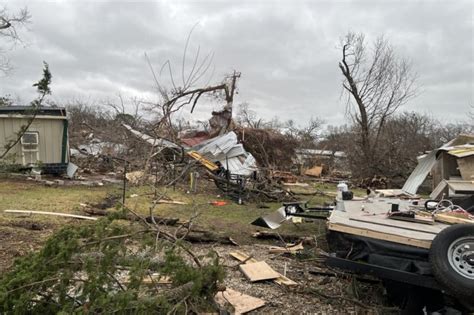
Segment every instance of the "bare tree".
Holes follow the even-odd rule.
[[[181,66],[180,77],[175,73],[173,65],[169,59],[163,63],[159,71],[155,71],[147,55],[145,56],[153,77],[159,100],[149,104],[153,110],[158,110],[159,115],[154,130],[163,133],[170,139],[175,140],[177,135],[173,130],[173,115],[184,107],[190,105],[191,114],[201,97],[208,95],[224,99],[226,103],[222,111],[217,112],[213,112],[213,119],[210,121],[211,129],[218,127],[217,133],[221,134],[230,128],[232,115],[233,101],[236,90],[237,79],[240,78],[240,73],[235,71],[230,75],[226,76],[220,83],[210,84],[214,71],[208,73],[213,61],[214,54],[211,52],[201,58],[201,48],[199,45],[191,60],[190,66],[185,65],[189,58],[188,53],[191,36],[196,25],[191,30],[186,40]],[[166,86],[165,82],[169,82]]]
[[[12,45],[21,41],[20,37],[18,33],[18,29],[26,24],[30,21],[31,17],[29,13],[27,8],[20,9],[19,11],[13,14],[9,13],[7,9],[4,7],[0,9],[0,73],[6,74],[11,68],[8,57],[6,56],[5,51],[9,49],[7,46]]]
[[[348,97],[348,111],[354,122],[360,129],[358,139],[362,155],[367,163],[365,167],[370,173],[371,166],[377,160],[376,148],[387,119],[402,105],[416,95],[415,83],[416,75],[412,70],[410,62],[406,59],[396,56],[393,47],[382,35],[374,41],[372,49],[369,49],[363,34],[357,34],[349,32],[342,40],[342,60],[338,63],[344,77],[342,85]]]

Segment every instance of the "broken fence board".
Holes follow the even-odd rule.
[[[270,246],[269,251],[271,253],[295,253],[300,250],[303,250],[304,248],[301,242],[297,244],[292,246],[284,247],[274,246]]]
[[[218,292],[215,297],[215,301],[220,305],[225,305],[227,302],[233,306],[234,310],[233,314],[243,314],[254,310],[264,306],[266,302],[264,300],[244,294],[240,292],[228,288],[222,292]]]
[[[234,251],[236,252],[231,252],[230,255],[241,262],[249,263],[253,263],[258,262],[257,260],[251,257],[245,253],[241,251]],[[291,286],[296,285],[298,284],[294,281],[281,274],[280,273],[278,278],[273,280],[276,283],[280,285],[284,285]]]
[[[65,217],[81,219],[97,221],[97,218],[79,215],[70,214],[53,212],[40,211],[22,210],[4,210],[5,213],[30,214],[28,215],[35,214],[48,215]]]
[[[252,282],[267,280],[272,280],[277,278],[281,275],[275,271],[264,261],[260,261],[258,262],[241,264],[239,267],[246,277]]]
[[[236,252],[231,252],[230,255],[241,262],[252,263],[258,262],[256,259],[252,258],[246,254],[240,251],[234,251]]]
[[[161,199],[157,201],[158,203],[163,204],[172,204],[183,205],[187,205],[187,203],[185,202],[173,200]]]

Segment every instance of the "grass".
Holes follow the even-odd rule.
[[[48,187],[38,183],[6,179],[0,180],[0,212],[7,209],[24,210],[32,210],[58,212],[81,214],[80,209],[80,203],[97,202],[103,199],[114,187],[61,186],[55,187]],[[57,217],[36,215],[34,219],[41,222],[59,223],[64,222],[64,219]],[[14,215],[0,213],[0,222],[9,221],[16,218]]]
[[[154,209],[154,214],[161,217],[173,217],[185,221],[195,216],[193,222],[201,228],[224,233],[239,241],[246,243],[251,242],[250,234],[263,229],[249,224],[262,215],[270,213],[281,207],[281,203],[266,203],[267,208],[261,208],[256,204],[238,205],[229,200],[225,206],[214,206],[209,203],[214,200],[225,200],[211,183],[207,190],[196,194],[187,194],[183,188],[177,188],[160,189],[160,193],[164,193],[167,197],[188,203],[184,205],[160,204]],[[121,189],[119,185],[98,187],[76,186],[68,186],[48,187],[38,183],[8,179],[0,182],[0,211],[5,209],[34,210],[82,214],[80,203],[87,203],[92,204],[102,201],[108,194],[121,195]],[[140,187],[129,187],[127,192],[126,205],[135,211],[144,215],[148,215],[153,191],[148,187],[142,186]],[[320,230],[324,221],[304,223],[296,224],[289,222],[283,224],[278,230],[279,232],[305,236],[317,234]],[[51,216],[33,215],[27,219],[54,225],[62,225],[67,222],[78,222],[74,220]],[[4,225],[16,220],[25,219],[15,215],[0,213],[0,224]],[[301,200],[311,200],[311,204],[321,204],[331,199],[320,196],[302,196]],[[335,191],[335,185],[324,184],[324,186],[315,186],[309,190],[316,189]]]

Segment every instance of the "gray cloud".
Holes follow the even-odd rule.
[[[86,99],[114,98],[118,93],[150,99],[155,98],[153,81],[144,56],[145,51],[157,68],[168,58],[172,63],[178,81],[185,39],[190,29],[198,22],[189,48],[190,56],[201,46],[201,56],[210,51],[214,51],[215,81],[235,69],[242,72],[236,103],[247,102],[260,115],[269,119],[274,116],[305,122],[312,116],[321,117],[331,124],[344,124],[345,100],[340,98],[341,75],[337,66],[341,54],[337,48],[339,40],[348,30],[364,32],[370,40],[384,33],[396,48],[398,54],[412,59],[414,68],[419,75],[420,95],[405,106],[405,109],[426,112],[446,120],[463,120],[474,98],[474,62],[473,5],[471,1],[314,1],[227,1],[95,2],[11,2],[7,7],[12,10],[27,4],[32,15],[30,31],[22,33],[27,47],[18,47],[9,53],[16,70],[8,77],[0,79],[0,94],[8,93],[27,101],[35,95],[31,84],[40,77],[42,60],[49,62],[53,75],[53,99],[58,102],[64,102],[73,98]],[[210,110],[220,105],[209,100],[200,104],[194,118],[204,119]]]

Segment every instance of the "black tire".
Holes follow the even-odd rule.
[[[468,268],[462,267],[453,267],[448,256],[452,254],[449,251],[452,244],[454,247],[463,239],[470,238],[466,241],[470,243],[474,238],[474,224],[456,224],[441,231],[433,240],[430,251],[429,258],[432,265],[433,273],[439,283],[444,286],[449,294],[461,300],[463,299],[474,300],[474,278],[469,278],[472,273],[472,268],[469,264]],[[452,259],[454,266],[460,266],[461,264],[455,261],[454,255]],[[468,251],[474,251],[474,247]],[[468,265],[467,261],[463,263]],[[461,275],[463,271],[465,275]]]

